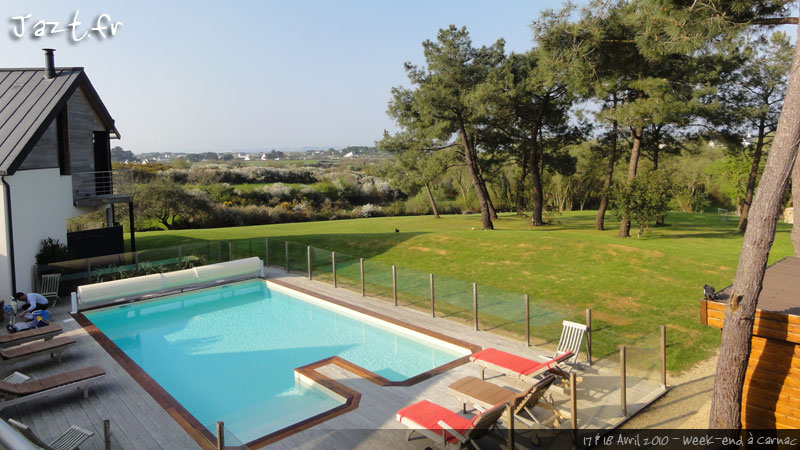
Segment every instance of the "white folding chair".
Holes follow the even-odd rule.
[[[3,381],[13,384],[20,384],[30,380],[30,377],[20,372],[15,371],[10,375],[3,379]]]
[[[89,438],[95,433],[74,425],[50,444],[46,444],[38,438],[28,426],[13,419],[8,419],[8,423],[18,431],[33,444],[47,450],[75,450],[84,442]]]
[[[568,352],[573,352],[573,356],[569,361],[576,364],[582,345],[584,336],[587,330],[587,325],[564,320],[562,324],[563,325],[561,337],[554,357],[564,354]]]
[[[40,291],[39,293],[43,296],[47,298],[54,298],[52,307],[55,307],[57,302],[59,298],[58,293],[60,278],[60,272],[55,274],[47,274],[42,276],[41,280]]]

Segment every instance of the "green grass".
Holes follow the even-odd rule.
[[[715,214],[669,213],[666,226],[657,228],[641,238],[617,239],[615,221],[607,221],[607,232],[593,230],[594,212],[571,212],[553,217],[551,225],[536,230],[530,227],[527,220],[508,214],[495,221],[495,231],[481,231],[479,216],[444,216],[438,221],[429,216],[379,218],[213,229],[137,233],[137,250],[202,241],[271,237],[272,264],[283,264],[283,239],[301,244],[292,247],[293,270],[305,272],[305,245],[370,259],[367,264],[368,292],[391,298],[391,263],[401,267],[398,274],[404,303],[427,309],[428,272],[436,273],[437,312],[467,321],[471,316],[471,282],[479,283],[482,327],[512,333],[522,333],[522,294],[529,294],[533,307],[531,318],[532,334],[551,343],[557,339],[562,317],[582,322],[585,308],[593,309],[593,355],[615,359],[618,345],[628,345],[628,360],[642,358],[644,367],[658,364],[658,327],[664,323],[668,328],[668,368],[678,372],[709,356],[719,343],[719,330],[699,325],[699,301],[704,283],[720,289],[733,281],[742,240],[733,218],[726,222]],[[790,225],[780,224],[769,262],[791,255]],[[339,255],[339,279],[358,290],[358,259]],[[329,267],[329,253],[314,252],[315,275],[324,278]]]

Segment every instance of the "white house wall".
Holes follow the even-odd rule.
[[[51,237],[66,244],[66,220],[89,211],[73,207],[71,176],[61,176],[58,168],[50,169],[26,170],[17,171],[14,175],[6,178],[11,188],[11,198],[17,290],[30,292],[33,288],[32,269],[35,262],[35,256],[39,250],[41,240]],[[9,290],[11,284],[4,284]],[[3,267],[0,261],[0,269]]]

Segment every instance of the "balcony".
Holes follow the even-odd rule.
[[[97,172],[84,172],[72,174],[73,196],[73,204],[77,207],[97,206],[101,205],[119,203],[128,203],[132,201],[133,194],[132,173],[128,171],[101,171]]]

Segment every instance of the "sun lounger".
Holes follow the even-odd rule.
[[[555,427],[562,417],[559,412],[543,398],[547,391],[556,380],[556,376],[551,374],[521,392],[516,392],[511,390],[471,376],[464,377],[449,385],[450,389],[462,403],[462,410],[466,414],[467,404],[472,404],[480,411],[502,402],[509,402],[514,409],[514,413],[521,422],[529,426],[543,422],[533,413],[533,408],[537,406],[547,409],[555,415]]]
[[[16,384],[0,380],[0,410],[18,404],[33,400],[47,397],[67,391],[78,390],[83,390],[84,398],[88,398],[88,390],[90,385],[105,376],[104,370],[98,366],[89,367]]]
[[[66,338],[56,338],[48,341],[36,342],[10,348],[0,349],[0,367],[8,365],[19,361],[23,361],[44,354],[49,354],[58,358],[58,362],[61,363],[61,353],[68,347],[76,342],[75,340]]]
[[[566,352],[546,362],[540,362],[508,353],[503,351],[492,348],[488,348],[469,356],[471,361],[481,366],[481,380],[485,379],[485,370],[488,368],[506,375],[533,382],[538,381],[535,377],[551,369],[555,369],[573,356],[572,352]]]
[[[406,437],[408,441],[414,432],[418,432],[432,440],[441,448],[461,449],[470,444],[475,448],[479,449],[476,440],[487,435],[502,440],[502,436],[490,434],[492,430],[497,428],[497,423],[505,410],[506,403],[500,403],[477,415],[471,420],[467,419],[448,409],[427,400],[423,400],[397,411],[396,420],[410,429]]]
[[[74,425],[49,445],[39,439],[28,426],[13,419],[8,419],[8,423],[33,444],[45,450],[77,450],[82,443],[95,434],[90,431]]]
[[[39,328],[18,332],[11,334],[0,336],[0,348],[6,348],[22,344],[28,342],[41,339],[48,340],[61,333],[63,330],[60,324],[52,323],[52,324]]]

